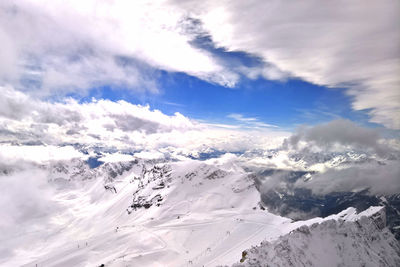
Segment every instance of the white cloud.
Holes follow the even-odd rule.
[[[399,161],[400,157],[398,144],[398,140],[383,138],[377,129],[364,128],[350,121],[341,119],[310,127],[301,127],[283,142],[281,149],[267,151],[254,155],[244,155],[242,159],[249,168],[265,174],[266,179],[261,188],[261,192],[266,192],[275,188],[288,192],[292,192],[294,188],[304,188],[311,189],[313,194],[324,195],[334,192],[352,192],[368,189],[370,194],[396,194],[400,189],[400,174]],[[293,179],[298,171],[310,172],[305,176],[293,181]]]
[[[97,160],[107,163],[119,162],[130,161],[134,161],[136,158],[134,156],[117,152],[118,153],[104,153],[104,155],[100,158]]]
[[[149,106],[134,105],[124,101],[97,100],[93,98],[91,102],[79,103],[71,98],[61,102],[52,103],[30,97],[9,87],[0,87],[5,93],[1,100],[0,113],[0,141],[7,143],[13,142],[32,145],[42,143],[55,146],[69,144],[79,144],[91,147],[95,146],[116,149],[151,152],[166,149],[166,153],[174,153],[173,151],[178,149],[184,154],[195,154],[209,148],[227,151],[242,151],[257,148],[276,147],[280,145],[282,138],[288,136],[288,133],[281,131],[273,131],[264,127],[243,130],[234,126],[224,126],[204,123],[190,119],[179,113],[169,116],[157,110],[151,110]],[[11,113],[8,107],[14,107]],[[31,153],[27,157],[34,157]]]
[[[0,2],[0,82],[9,83],[20,89],[33,91],[40,96],[57,95],[72,92],[84,94],[86,89],[104,84],[157,92],[159,88],[154,78],[158,75],[155,69],[184,72],[208,81],[231,87],[235,86],[243,74],[253,79],[261,76],[267,79],[284,80],[290,77],[298,77],[313,83],[334,87],[348,87],[347,93],[353,98],[352,107],[357,110],[368,110],[372,121],[396,129],[400,129],[400,58],[400,39],[399,2],[390,0],[376,1],[331,2],[322,5],[316,0],[296,2],[250,0],[244,2],[216,1],[128,1],[105,1],[91,0],[85,1],[8,0]],[[195,38],[208,33],[215,44],[229,51],[243,51],[261,58],[262,67],[234,66],[192,44]],[[190,22],[194,18],[199,20],[199,26]]]
[[[368,189],[371,194],[384,194],[389,195],[398,193],[400,190],[400,169],[398,161],[388,161],[385,165],[378,164],[372,164],[370,163],[338,170],[336,169],[330,169],[325,172],[314,175],[312,179],[306,182],[300,179],[296,182],[295,186],[300,187],[308,188],[312,190],[314,194],[323,195],[333,192],[345,192],[358,191]]]
[[[36,242],[38,233],[48,233],[51,225],[50,221],[52,216],[63,209],[62,205],[54,200],[55,190],[47,181],[47,173],[43,170],[30,167],[29,170],[25,170],[0,177],[0,185],[3,190],[0,196],[0,233],[2,241],[0,245],[0,258],[5,259],[13,254],[19,253],[14,249],[23,244],[32,243]]]
[[[233,113],[231,114],[230,114],[226,117],[233,119],[238,122],[241,123],[241,127],[248,128],[278,128],[278,126],[270,124],[265,123],[261,121],[257,118],[253,117],[246,117],[241,114]]]
[[[36,93],[44,96],[61,92],[80,92],[85,89],[106,84],[139,89],[146,89],[157,92],[157,85],[154,81],[155,72],[150,67],[172,71],[185,72],[205,80],[232,87],[238,80],[238,75],[221,66],[207,51],[197,48],[190,44],[194,37],[189,35],[182,29],[186,15],[185,11],[167,4],[165,1],[98,1],[94,0],[82,1],[74,0],[66,2],[59,0],[52,1],[40,0],[36,1],[18,0],[16,1],[1,1],[0,6],[0,53],[2,60],[0,64],[0,77],[3,81],[18,85],[24,89],[37,86],[40,90]]]
[[[0,145],[0,158],[5,161],[9,164],[14,164],[16,165],[22,161],[27,162],[39,164],[47,164],[52,161],[69,160],[74,158],[78,158],[85,159],[86,156],[71,146],[65,146],[61,147],[55,146],[45,146],[41,145],[29,146],[17,146],[8,144]]]
[[[381,156],[387,156],[392,151],[387,145],[382,142],[383,140],[380,136],[378,130],[374,129],[364,128],[348,120],[340,119],[315,126],[313,127],[300,127],[295,134],[294,134],[284,142],[284,147],[288,148],[292,147],[296,148],[301,147],[307,150],[317,149],[321,149],[324,151],[346,151],[354,149],[364,151],[371,151],[376,153]]]
[[[337,87],[349,87],[347,93],[353,97],[353,108],[357,110],[370,109],[371,121],[380,123],[390,128],[400,129],[400,49],[400,5],[398,1],[387,0],[383,1],[333,1],[322,4],[316,0],[290,2],[284,1],[264,1],[256,0],[232,2],[228,1],[178,1],[172,1],[178,6],[185,8],[202,21],[204,27],[210,34],[216,44],[231,51],[245,51],[259,56],[272,66],[265,77],[269,79],[282,79],[285,75],[277,73],[285,73],[316,84]],[[248,75],[257,77],[260,71],[248,69]]]
[[[232,118],[238,121],[245,122],[252,122],[257,121],[257,118],[249,117],[244,117],[244,116],[240,114],[232,113],[227,116],[228,118]]]
[[[160,152],[156,151],[144,151],[136,153],[133,155],[138,158],[145,159],[160,159],[164,158],[164,154]]]

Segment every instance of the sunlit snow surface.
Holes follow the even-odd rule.
[[[252,174],[247,172],[233,162],[204,162],[192,160],[170,163],[159,163],[141,160],[108,163],[91,170],[81,159],[42,166],[30,174],[45,182],[38,187],[44,187],[37,193],[46,192],[48,203],[38,210],[43,213],[35,218],[29,217],[25,223],[8,228],[8,232],[3,234],[0,247],[1,259],[0,264],[6,266],[108,266],[215,266],[235,263],[239,261],[242,251],[265,240],[271,241],[303,225],[323,221],[317,218],[304,222],[293,222],[289,219],[272,214],[260,208],[260,195],[255,186]],[[347,211],[346,216],[355,216],[355,209]],[[27,207],[19,203],[22,214],[27,211]],[[21,195],[24,203],[31,200]]]
[[[187,161],[169,164],[157,164],[160,168],[164,167],[165,173],[157,172],[153,165],[140,162],[125,163],[126,171],[110,180],[110,171],[104,166],[92,171],[84,165],[77,164],[53,166],[49,184],[57,188],[50,201],[56,202],[57,210],[49,219],[18,229],[3,244],[14,245],[14,252],[4,256],[1,263],[7,266],[36,266],[98,266],[102,264],[109,266],[182,266],[190,264],[211,266],[236,262],[242,250],[263,240],[267,237],[272,239],[292,229],[289,219],[273,215],[259,208],[259,195],[247,173],[235,165],[215,167],[196,161]],[[138,191],[141,196],[150,199],[159,193],[163,198],[159,206],[153,205],[147,209],[143,207],[130,211],[134,195]],[[156,189],[162,180],[166,185],[162,188]],[[105,190],[105,184],[116,189]],[[116,169],[125,168],[117,165]]]
[[[400,244],[389,231],[385,226],[386,216],[384,207],[372,207],[358,214],[354,208],[349,208],[336,215],[332,215],[322,220],[318,218],[318,223],[309,224],[310,220],[304,225],[287,234],[282,236],[271,242],[266,241],[243,252],[243,257],[240,263],[232,265],[232,267],[252,267],[275,266],[325,266],[329,267],[340,266],[366,266],[370,267],[381,266],[400,266]]]

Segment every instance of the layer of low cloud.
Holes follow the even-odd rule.
[[[375,195],[390,195],[398,193],[400,189],[400,169],[398,160],[391,160],[383,162],[378,162],[373,160],[369,160],[365,162],[353,162],[334,167],[328,168],[322,172],[315,172],[310,170],[286,169],[273,168],[266,171],[261,171],[263,177],[260,181],[260,190],[261,194],[265,194],[272,190],[277,190],[289,194],[293,194],[297,188],[310,189],[314,195],[323,196],[331,193],[344,192],[358,192],[367,190],[368,194]]]
[[[330,122],[314,126],[315,127],[301,127],[289,138],[285,140],[284,145],[285,148],[292,148],[297,149],[301,147],[309,150],[313,148],[327,150],[351,150],[372,151],[382,156],[391,151],[388,146],[382,143],[382,139],[378,130],[369,128],[362,127],[348,120],[343,119],[339,119]]]
[[[68,160],[76,158],[84,159],[88,156],[78,151],[72,146],[64,146],[60,147],[56,146],[32,145],[27,146],[4,144],[0,146],[0,158],[3,163],[1,163],[9,166],[13,165],[17,167],[26,163],[43,164],[47,164],[53,161]]]
[[[322,4],[318,0],[296,1],[263,1],[257,0],[232,2],[227,1],[186,1],[172,1],[178,6],[185,8],[200,19],[216,44],[231,51],[245,51],[260,56],[264,61],[272,66],[264,77],[268,79],[282,79],[285,75],[297,77],[316,84],[334,87],[349,87],[347,92],[353,99],[352,107],[356,110],[370,110],[371,121],[396,129],[400,128],[400,60],[400,5],[398,1],[389,0],[379,1],[335,1]],[[257,76],[261,72],[250,69],[246,70],[251,75]]]
[[[314,175],[312,179],[306,182],[302,180],[296,182],[295,186],[311,189],[315,195],[323,195],[334,192],[347,192],[358,191],[368,189],[370,194],[377,194],[390,195],[400,192],[400,166],[398,161],[390,161],[385,164],[370,163],[343,169],[331,169],[323,173]]]
[[[395,139],[391,140],[383,138],[377,129],[365,128],[347,120],[341,119],[310,127],[303,126],[283,142],[281,149],[267,151],[263,154],[244,156],[249,159],[244,163],[263,177],[260,187],[261,194],[277,189],[283,192],[293,192],[297,188],[303,188],[310,189],[314,195],[324,195],[335,192],[356,192],[368,189],[368,194],[389,195],[399,192],[400,188],[400,170],[399,166],[400,150]]]
[[[54,189],[47,181],[47,175],[45,171],[31,166],[28,170],[24,170],[5,175],[0,175],[0,186],[2,190],[0,197],[0,234],[1,238],[0,251],[0,259],[6,259],[17,252],[14,248],[28,244],[31,242],[37,242],[37,235],[46,236],[48,233],[51,217],[62,208],[53,198],[55,193]]]
[[[4,96],[0,101],[0,140],[4,143],[13,143],[31,145],[63,146],[78,144],[82,146],[97,147],[116,150],[143,151],[157,151],[161,149],[166,153],[173,153],[177,151],[182,154],[194,154],[211,149],[235,152],[259,148],[275,147],[279,146],[283,138],[289,136],[287,132],[265,128],[244,130],[240,128],[202,123],[188,118],[179,113],[169,116],[157,110],[151,110],[149,106],[136,105],[123,101],[98,100],[93,99],[89,102],[80,103],[72,99],[68,99],[62,102],[47,102],[31,97],[8,86],[0,88],[4,92]]]

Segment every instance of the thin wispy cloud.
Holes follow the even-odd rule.
[[[163,102],[163,104],[164,104],[177,107],[185,107],[185,105],[183,104],[171,102]]]
[[[246,117],[241,114],[233,113],[226,116],[240,123],[243,127],[254,128],[279,128],[278,126],[266,123],[263,122],[256,118],[252,117]]]
[[[235,113],[231,113],[233,114],[230,114],[226,117],[234,119],[238,121],[245,122],[253,122],[257,121],[257,118],[248,117],[244,117],[243,115]]]

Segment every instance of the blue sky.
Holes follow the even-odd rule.
[[[241,76],[241,80],[233,89],[202,80],[184,73],[160,71],[156,80],[161,92],[157,93],[132,91],[126,88],[119,88],[107,86],[92,89],[87,97],[80,100],[87,101],[94,97],[98,99],[124,100],[134,104],[148,105],[153,109],[157,109],[168,115],[178,112],[188,117],[213,123],[235,124],[240,123],[228,115],[233,114],[239,114],[247,118],[254,118],[265,123],[275,125],[283,129],[291,130],[301,124],[313,125],[339,118],[346,118],[364,125],[375,126],[368,122],[368,115],[362,111],[354,111],[351,107],[351,98],[345,94],[345,88],[329,88],[317,85],[297,79],[290,79],[283,81],[266,80],[262,78],[252,79]]]
[[[23,1],[11,1],[0,4],[0,86],[13,88],[37,100],[64,103],[66,98],[72,96],[81,103],[90,102],[93,97],[97,99],[124,100],[134,104],[148,105],[169,115],[179,112],[188,118],[218,124],[237,124],[248,126],[277,128],[291,131],[301,124],[314,125],[340,118],[345,118],[367,127],[378,127],[396,131],[400,129],[400,66],[399,62],[400,32],[398,11],[399,4],[392,1],[381,1],[367,5],[357,0],[348,5],[338,5],[333,2],[319,7],[313,0],[290,3],[283,1],[255,1],[253,5],[245,1],[232,4],[208,1],[200,5],[197,1],[138,1],[123,0],[116,2],[98,0],[86,3],[76,0],[66,2],[58,0],[50,1],[38,0],[28,4]]]
[[[380,127],[380,125],[371,122],[368,113],[372,109],[355,110],[351,106],[354,98],[345,93],[350,88],[342,87],[329,87],[312,83],[289,74],[281,79],[267,79],[261,75],[251,78],[240,73],[239,81],[232,88],[182,72],[167,71],[151,67],[145,63],[131,58],[122,58],[123,64],[131,64],[145,69],[145,73],[153,79],[157,85],[159,92],[155,93],[145,90],[139,91],[124,87],[107,85],[90,89],[88,96],[83,98],[77,97],[80,101],[88,101],[93,97],[114,100],[124,100],[134,104],[148,105],[153,109],[157,109],[166,114],[171,115],[178,112],[190,118],[212,123],[235,124],[241,124],[242,122],[234,119],[231,114],[239,114],[244,118],[251,118],[264,123],[276,126],[282,129],[291,131],[302,124],[313,125],[341,118],[349,119],[367,127]],[[262,68],[266,63],[262,57],[241,51],[228,51],[223,47],[218,47],[208,33],[199,32],[190,44],[205,51],[218,61],[232,69],[244,66],[250,68]],[[202,27],[201,21],[189,19],[189,23],[194,27]]]

